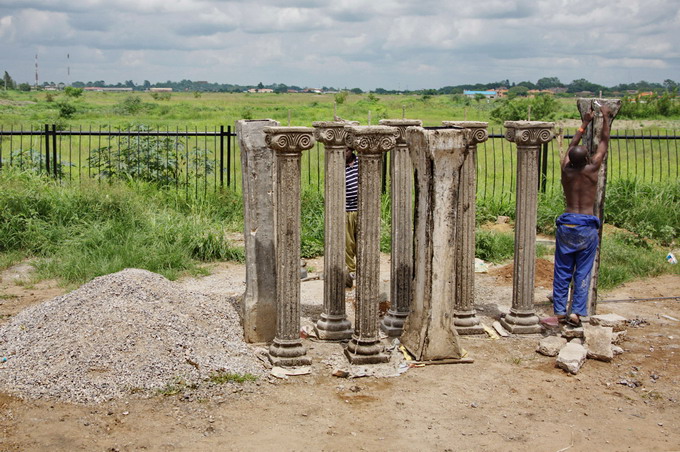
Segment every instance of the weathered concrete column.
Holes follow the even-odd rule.
[[[488,138],[487,123],[471,121],[444,121],[443,126],[453,126],[465,128],[467,137],[467,147],[460,177],[460,190],[456,206],[457,214],[457,230],[455,244],[456,248],[455,263],[456,281],[454,301],[454,324],[459,334],[484,334],[484,330],[480,325],[474,305],[475,254],[476,200],[476,162],[477,144],[485,142]]]
[[[600,105],[607,105],[612,113],[612,121],[619,112],[621,105],[621,99],[606,99],[578,98],[577,105],[581,118],[592,109],[597,113],[595,117],[588,127],[582,139],[582,144],[589,150],[590,155],[595,152],[599,143],[604,119],[600,112]],[[600,254],[602,239],[602,227],[599,228],[599,244],[596,253],[595,259],[591,273],[591,277],[587,307],[587,311],[589,315],[595,315],[597,310],[597,287],[599,276]],[[604,203],[606,190],[607,174],[607,165],[608,159],[606,156],[599,170],[598,175],[598,180],[597,191],[594,210],[599,219],[603,222],[604,214]]]
[[[314,144],[313,133],[314,129],[305,127],[268,127],[263,130],[266,134],[266,143],[274,150],[276,158],[276,260],[277,282],[276,287],[277,321],[276,335],[269,349],[269,357],[272,364],[280,366],[294,366],[311,364],[311,359],[306,356],[306,348],[301,344],[300,333],[300,196],[301,152],[312,148]]]
[[[280,125],[277,121],[267,119],[263,120],[237,120],[235,127],[241,151],[244,211],[244,232],[246,267],[246,288],[242,303],[242,315],[244,331],[244,339],[248,342],[269,342],[274,338],[276,330],[276,283],[274,213],[274,159],[272,151],[265,142],[264,127]]]
[[[348,126],[347,144],[357,152],[359,167],[358,190],[356,300],[357,304],[354,333],[344,352],[352,364],[369,364],[389,361],[389,355],[384,353],[384,348],[378,336],[378,316],[380,264],[380,204],[382,155],[396,146],[396,135],[393,128],[384,126]]]
[[[325,148],[325,158],[324,225],[325,229],[324,242],[324,288],[323,311],[315,326],[318,337],[323,340],[343,340],[351,338],[352,334],[351,322],[346,318],[345,301],[345,152],[346,146],[345,141],[347,133],[344,126],[351,125],[358,125],[359,122],[341,121],[331,122],[314,122],[314,136],[317,141],[323,143]]]
[[[453,322],[455,287],[454,255],[455,250],[457,203],[460,174],[466,148],[466,135],[463,128],[433,128],[411,127],[407,129],[407,139],[414,168],[417,198],[415,205],[415,266],[410,311],[400,340],[416,360],[424,361],[462,358],[462,351]]]
[[[412,126],[421,126],[423,121],[406,119],[396,120],[380,120],[379,124],[396,128],[398,132],[396,146],[390,157],[391,205],[391,285],[390,296],[391,306],[380,325],[381,329],[391,337],[399,337],[402,332],[404,323],[408,315],[411,296],[411,289],[413,274],[413,247],[412,202],[413,171],[405,134],[406,128]]]
[[[515,231],[515,241],[512,306],[509,314],[501,320],[501,324],[510,332],[520,334],[539,333],[541,329],[534,305],[534,292],[536,245],[537,198],[538,192],[538,154],[542,144],[549,142],[554,137],[554,122],[522,121],[506,121],[504,125],[506,129],[505,138],[517,145],[517,159]]]

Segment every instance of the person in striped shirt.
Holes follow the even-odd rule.
[[[345,155],[346,163],[345,172],[346,206],[346,265],[347,269],[346,280],[346,287],[352,288],[356,273],[356,243],[357,221],[358,193],[358,170],[359,166],[357,156],[353,153],[351,149],[345,149]]]

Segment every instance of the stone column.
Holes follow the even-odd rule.
[[[323,311],[315,326],[317,336],[323,340],[345,340],[351,338],[352,334],[351,322],[346,318],[345,303],[345,152],[346,146],[345,141],[347,133],[345,126],[353,124],[357,126],[359,122],[341,121],[331,122],[314,122],[314,136],[317,141],[323,143],[325,148],[325,187],[324,198],[325,202],[324,215],[325,226],[324,245],[324,288]]]
[[[414,246],[415,264],[411,307],[400,340],[416,360],[423,361],[463,358],[453,320],[456,274],[454,270],[455,251],[457,203],[460,174],[466,148],[466,135],[464,129],[439,127],[435,128],[410,127],[407,131],[407,139],[414,169],[416,190]]]
[[[421,120],[400,119],[402,120],[380,120],[380,125],[390,126],[395,128],[398,132],[396,146],[390,157],[391,205],[391,286],[390,297],[391,305],[380,325],[381,329],[391,337],[399,337],[402,332],[404,323],[408,315],[411,296],[411,289],[413,274],[413,238],[412,215],[412,182],[413,172],[405,132],[407,127],[423,125]]]
[[[475,254],[476,202],[476,160],[477,144],[485,142],[488,138],[487,123],[471,121],[444,121],[443,126],[453,126],[465,128],[467,137],[467,146],[463,165],[461,171],[458,201],[456,205],[457,214],[457,231],[455,243],[456,248],[455,263],[456,281],[454,301],[454,324],[459,334],[483,334],[484,330],[480,325],[474,305]]]
[[[344,352],[352,364],[369,364],[389,361],[389,355],[384,353],[384,348],[378,336],[378,316],[380,265],[380,213],[381,165],[383,153],[396,147],[396,136],[393,128],[384,126],[347,126],[348,134],[347,144],[357,152],[359,167],[358,190],[357,247],[356,300],[357,304],[354,333]]]
[[[535,274],[537,205],[538,185],[538,154],[542,144],[549,142],[554,137],[554,122],[522,121],[506,121],[504,125],[506,129],[505,138],[517,144],[517,185],[515,223],[515,241],[512,307],[509,314],[501,320],[501,324],[510,332],[520,334],[539,333],[541,329],[534,305],[534,286]]]
[[[269,349],[269,358],[273,365],[282,366],[308,365],[312,360],[306,356],[306,348],[302,345],[300,337],[300,196],[301,152],[312,148],[314,144],[313,133],[314,129],[305,127],[268,127],[263,130],[266,134],[266,143],[274,150],[276,158],[276,258],[277,283],[276,287],[277,321],[276,335]]]
[[[274,159],[272,151],[265,142],[264,127],[280,125],[277,121],[267,119],[263,120],[237,120],[235,127],[241,151],[244,211],[244,231],[246,270],[246,287],[242,305],[242,315],[244,331],[245,342],[270,342],[274,338],[276,330],[276,278],[275,253],[274,210]]]
[[[588,127],[586,133],[583,134],[582,143],[589,151],[591,155],[595,152],[599,144],[601,132],[603,125],[603,117],[599,112],[600,108],[599,105],[607,105],[610,109],[612,113],[612,121],[619,111],[621,106],[621,99],[606,99],[578,98],[577,105],[581,118],[592,109],[596,111],[596,116]],[[588,297],[587,310],[589,316],[595,315],[597,310],[597,287],[599,276],[600,254],[602,239],[602,226],[599,230],[599,244],[596,253],[595,259],[591,273],[591,279]],[[598,180],[597,191],[594,210],[596,215],[603,221],[604,215],[604,206],[607,177],[607,157],[605,157],[599,170],[598,175]]]

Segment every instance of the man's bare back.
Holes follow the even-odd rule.
[[[590,157],[586,148],[578,145],[585,129],[592,120],[595,114],[592,110],[586,114],[582,125],[575,134],[564,157],[561,162],[561,178],[566,200],[566,212],[579,214],[596,215],[594,208],[597,190],[598,173],[602,163],[607,154],[611,121],[611,110],[604,104],[601,108],[604,119],[599,143],[596,152]]]

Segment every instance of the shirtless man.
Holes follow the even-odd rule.
[[[556,244],[553,289],[553,300],[554,312],[558,319],[574,327],[581,326],[580,316],[587,316],[587,301],[592,269],[599,240],[598,230],[602,224],[594,211],[599,170],[608,150],[612,112],[605,104],[600,109],[604,119],[600,139],[596,152],[591,157],[587,149],[579,143],[586,128],[595,115],[593,110],[584,115],[583,123],[574,136],[567,151],[561,161],[561,179],[566,200],[566,212],[556,219]],[[566,311],[569,287],[573,278],[574,285],[572,310],[568,317]]]

